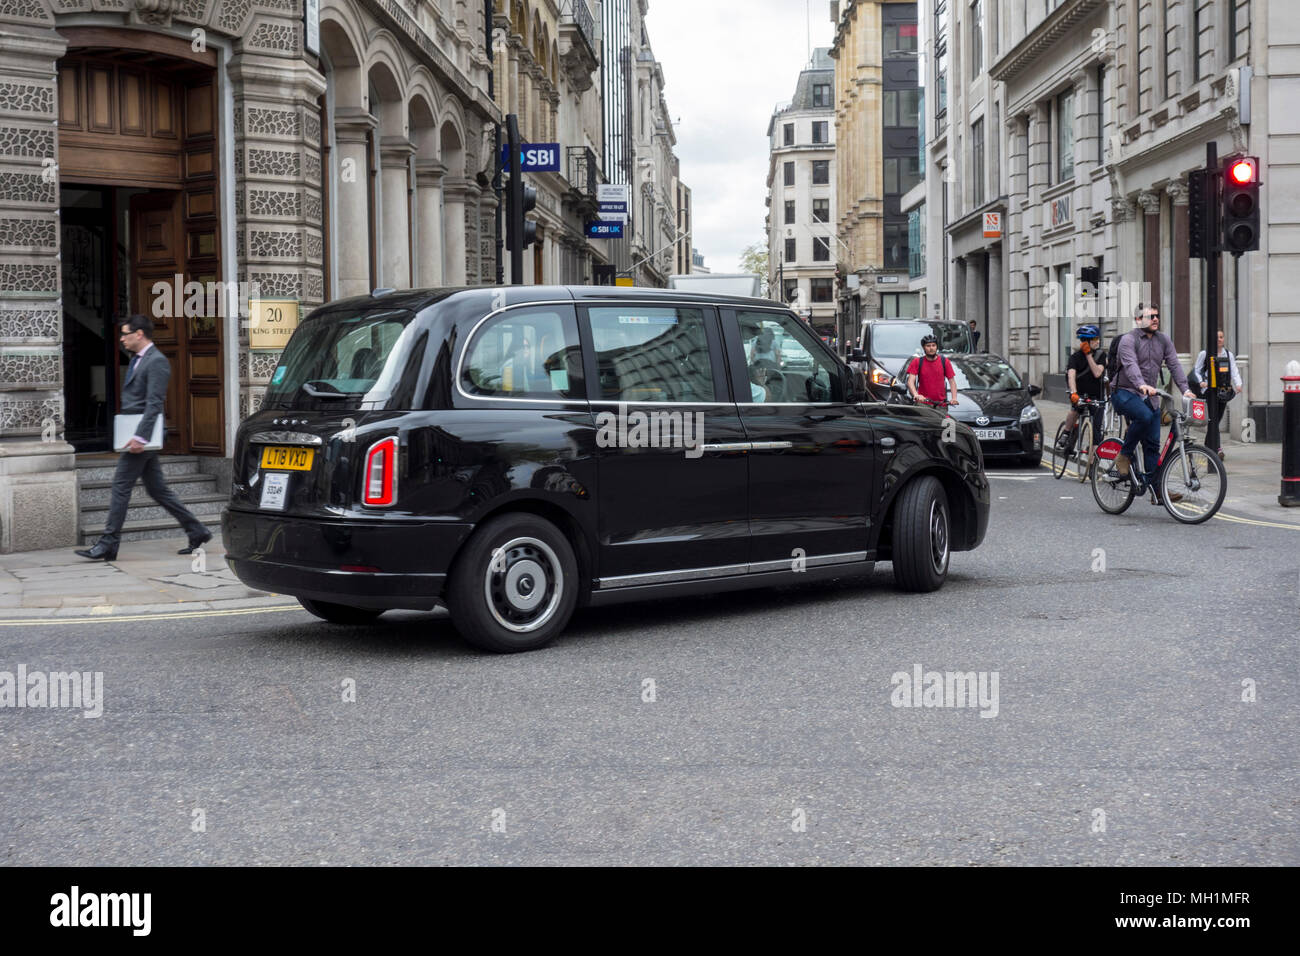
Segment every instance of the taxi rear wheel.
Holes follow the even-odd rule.
[[[301,597],[297,600],[306,610],[315,616],[334,624],[351,625],[373,623],[383,612],[378,609],[361,608],[345,605],[306,599]]]
[[[554,640],[566,627],[577,602],[579,583],[577,564],[572,547],[559,529],[545,519],[524,512],[497,516],[475,532],[457,560],[446,595],[454,627],[468,643],[488,651],[508,653],[539,649]]]

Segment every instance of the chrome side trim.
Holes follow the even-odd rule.
[[[707,579],[737,575],[775,571],[793,571],[791,558],[764,562],[629,575],[598,579],[599,589],[603,590],[648,585]],[[844,565],[865,562],[867,558],[867,551],[811,556],[804,559],[805,567]]]
[[[657,572],[598,579],[600,589],[604,589],[712,578],[744,574],[749,566],[745,564],[731,565],[675,571]]]
[[[318,446],[323,444],[323,440],[320,436],[306,433],[291,431],[266,431],[251,434],[248,439],[249,443],[262,444],[287,444],[314,445]]]
[[[788,441],[772,441],[768,442],[753,442],[751,446],[753,450],[757,451],[762,450],[788,450],[793,448],[793,443]]]
[[[867,558],[867,551],[810,556],[803,559],[805,567],[829,566],[864,562]],[[792,570],[792,565],[795,560],[793,556],[789,559],[784,559],[753,563],[749,564],[749,573],[761,573],[773,571]]]

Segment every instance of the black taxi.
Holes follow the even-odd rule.
[[[561,633],[576,607],[868,574],[876,561],[890,561],[898,587],[929,592],[944,584],[951,552],[977,548],[988,526],[989,488],[978,443],[970,429],[924,408],[870,401],[863,375],[849,368],[793,311],[767,300],[670,291],[601,287],[510,287],[378,292],[329,303],[305,318],[280,357],[259,409],[237,432],[231,500],[222,520],[229,567],[250,587],[295,596],[313,615],[338,624],[372,622],[386,609],[447,607],[458,632],[473,645],[499,652],[540,648]]]

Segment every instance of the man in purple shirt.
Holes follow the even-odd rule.
[[[1122,475],[1128,475],[1138,442],[1142,442],[1146,480],[1153,482],[1159,455],[1160,431],[1159,391],[1155,384],[1159,379],[1162,364],[1168,367],[1173,380],[1188,398],[1194,397],[1177,357],[1176,349],[1169,337],[1152,328],[1153,322],[1158,322],[1158,309],[1139,307],[1134,318],[1135,329],[1120,337],[1117,344],[1119,364],[1112,401],[1117,411],[1129,419],[1131,423],[1116,461],[1117,470]]]

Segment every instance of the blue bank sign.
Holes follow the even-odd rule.
[[[615,221],[605,221],[598,220],[586,222],[586,237],[591,238],[623,238],[624,223]]]
[[[560,143],[542,143],[540,144],[525,144],[520,148],[521,160],[520,168],[524,172],[557,172],[561,171],[560,158]],[[503,145],[501,154],[503,171],[512,171],[508,145]]]

